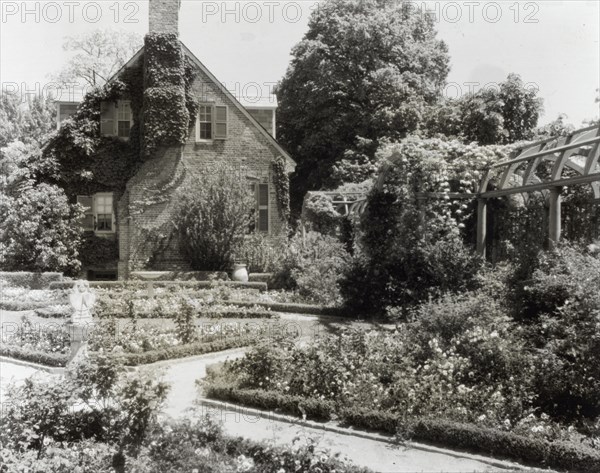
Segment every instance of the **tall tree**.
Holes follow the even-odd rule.
[[[325,0],[311,16],[309,28],[302,41],[293,48],[291,64],[276,90],[280,105],[278,113],[278,138],[299,163],[292,184],[293,202],[297,208],[307,190],[332,186],[340,182],[333,173],[336,165],[344,160],[362,165],[372,163],[380,141],[385,138],[400,139],[416,128],[426,105],[436,102],[449,72],[447,46],[437,38],[432,19],[415,8],[414,4],[395,0]]]
[[[65,51],[74,53],[62,71],[53,77],[60,84],[69,84],[76,83],[81,85],[96,86],[102,85],[126,63],[142,46],[143,42],[141,36],[135,33],[118,30],[100,29],[73,37],[66,37],[63,47]]]
[[[36,96],[23,100],[19,95],[2,91],[0,94],[0,148],[4,147],[14,141],[20,141],[24,143],[36,143],[41,144],[45,139],[56,127],[56,109],[52,98]]]
[[[424,126],[429,135],[442,134],[446,136],[458,137],[467,142],[475,141],[481,145],[506,144],[534,138],[536,126],[543,107],[542,99],[537,97],[537,89],[526,89],[519,75],[515,74],[509,74],[506,80],[498,85],[498,88],[489,88],[467,95],[455,100],[447,100],[443,103],[437,104],[429,108]]]

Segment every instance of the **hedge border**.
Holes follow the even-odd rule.
[[[197,342],[175,346],[168,348],[140,353],[130,353],[122,355],[114,355],[118,358],[127,366],[138,366],[150,364],[162,361],[173,360],[211,353],[223,351],[235,348],[240,348],[248,346],[252,344],[254,340],[250,337],[233,337],[207,342]]]
[[[293,313],[312,315],[317,315],[341,317],[347,312],[339,307],[328,307],[306,304],[288,303],[266,302],[252,302],[227,300],[222,302],[243,307],[257,306],[269,309],[276,312]]]
[[[20,347],[7,345],[2,345],[0,348],[0,356],[11,358],[18,360],[26,361],[46,366],[55,367],[65,367],[69,360],[69,355],[57,354],[53,354],[42,352],[26,350]]]
[[[205,388],[205,394],[207,398],[217,399],[223,401],[234,403],[238,403],[244,406],[272,410],[276,410],[282,413],[300,417],[305,414],[307,419],[322,421],[328,421],[332,419],[332,415],[334,411],[334,405],[331,401],[327,401],[316,398],[306,398],[302,396],[294,395],[288,395],[277,392],[253,389],[237,389],[232,386],[222,385],[220,386],[210,385]]]
[[[124,288],[131,287],[141,288],[146,287],[147,282],[152,282],[154,287],[167,287],[174,286],[189,287],[197,289],[211,289],[220,286],[225,286],[233,288],[246,289],[254,289],[264,293],[267,289],[267,284],[262,282],[219,281],[217,286],[213,281],[160,281],[89,281],[90,287],[98,287],[103,288],[116,287],[120,287]],[[68,289],[72,288],[76,281],[63,281],[61,282],[54,282],[50,284],[50,289]]]
[[[63,274],[58,272],[28,272],[22,271],[16,272],[0,271],[0,280],[5,281],[8,286],[25,287],[31,289],[43,289],[48,287],[53,282],[58,282],[63,280]]]
[[[600,471],[600,452],[570,442],[558,441],[553,442],[525,437],[509,432],[441,419],[419,418],[403,423],[398,414],[373,410],[352,410],[347,408],[341,410],[340,417],[343,423],[353,427],[395,435],[400,430],[407,433],[411,440],[424,442],[447,448],[455,448],[476,453],[507,458],[535,466],[565,469],[571,472],[592,473]],[[284,413],[299,417],[298,406],[303,405],[308,420],[331,420],[335,407],[334,402],[262,390],[238,389],[230,385],[210,385],[205,388],[207,398],[263,409],[278,410]],[[325,409],[330,409],[327,415],[320,413]]]

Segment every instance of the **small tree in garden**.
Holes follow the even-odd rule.
[[[174,320],[176,327],[176,334],[181,343],[187,344],[193,342],[197,336],[195,322],[195,312],[194,307],[189,300],[182,298],[180,306],[180,310],[175,315]]]
[[[179,202],[175,223],[182,252],[195,270],[229,270],[236,252],[240,247],[251,223],[253,203],[252,196],[246,181],[233,169],[221,165],[213,168],[208,172],[193,177],[190,183],[184,187],[178,196]]]

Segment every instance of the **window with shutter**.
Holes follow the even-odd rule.
[[[115,102],[101,102],[101,136],[115,136],[115,126],[116,112],[117,110]]]
[[[93,231],[94,229],[93,197],[87,196],[77,195],[77,202],[84,207],[84,215],[81,221],[82,226],[84,231]]]
[[[252,216],[249,231],[252,232],[257,231],[263,233],[269,233],[269,188],[268,184],[259,184],[253,183],[249,186],[255,201],[255,206],[252,210]]]
[[[117,136],[121,138],[129,138],[130,129],[132,124],[132,114],[131,110],[130,101],[122,100],[117,102]]]
[[[197,124],[197,140],[212,140],[213,136],[213,114],[212,105],[200,105],[199,108]]]
[[[215,139],[227,139],[227,126],[228,110],[227,106],[215,106]]]

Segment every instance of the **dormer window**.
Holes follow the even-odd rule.
[[[129,100],[119,100],[115,102],[102,102],[101,107],[101,132],[102,136],[115,136],[124,139],[128,139],[133,120],[130,102]]]
[[[201,142],[206,142],[214,140],[222,140],[227,138],[228,128],[228,110],[227,106],[223,106],[210,104],[200,104],[196,122],[196,141]]]

